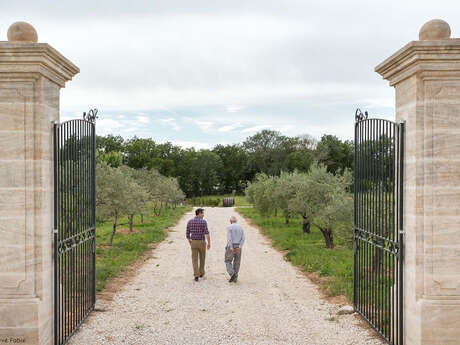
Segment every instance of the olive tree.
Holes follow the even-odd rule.
[[[120,169],[111,167],[102,161],[96,165],[96,186],[97,190],[96,199],[96,204],[98,216],[103,219],[111,219],[113,224],[112,229],[112,233],[109,241],[109,245],[112,245],[114,236],[117,228],[119,219],[124,216],[128,215],[129,211],[129,205],[126,201],[126,197],[132,187],[130,178]]]
[[[263,216],[267,216],[270,212],[275,211],[276,213],[276,205],[274,192],[276,187],[277,179],[276,177],[265,175],[267,174],[258,174],[254,182],[248,184],[246,191],[246,197]]]
[[[168,208],[170,204],[174,207],[184,200],[185,196],[179,186],[179,184],[176,178],[166,177],[160,174],[157,170],[153,169],[149,170],[145,169],[141,169],[137,170],[134,170],[133,175],[139,185],[141,185],[146,193],[146,198],[147,204],[150,204],[153,208],[154,215],[160,215],[163,207]]]
[[[146,169],[138,169],[134,171],[134,177],[138,184],[142,186],[147,195],[146,205],[148,205],[152,207],[155,215],[156,213],[156,208],[159,203],[161,198],[160,187],[164,178],[157,170],[153,169],[150,170]]]
[[[179,184],[176,178],[171,177],[167,179],[167,197],[168,201],[172,206],[174,209],[180,203],[184,201],[185,197],[185,195],[181,189],[180,190]]]
[[[275,202],[277,208],[281,210],[285,219],[285,223],[288,224],[290,219],[295,213],[290,207],[290,202],[295,196],[300,184],[302,179],[306,175],[296,172],[292,173],[282,172],[280,176],[274,178],[275,182],[274,184],[273,193],[272,197]]]
[[[120,168],[124,175],[128,178],[129,188],[125,195],[125,200],[127,204],[128,212],[129,231],[132,232],[133,230],[134,217],[137,213],[143,215],[148,199],[148,194],[143,187],[136,178],[137,174],[136,170],[127,166],[122,166]]]
[[[336,175],[327,172],[326,167],[314,165],[302,181],[294,197],[290,203],[290,208],[293,212],[297,212],[307,215],[309,221],[317,227],[323,235],[325,242],[327,248],[334,248],[334,231],[348,230],[352,228],[353,200],[351,195],[348,190],[351,183],[351,172],[345,171],[343,175]]]

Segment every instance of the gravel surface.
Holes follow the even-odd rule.
[[[188,243],[185,239],[185,226],[192,213],[186,214],[170,233],[168,238],[155,249],[153,257],[142,266],[137,274],[114,298],[111,304],[103,307],[105,311],[94,312],[70,341],[71,345],[125,344],[148,345],[179,344],[190,345],[237,344],[296,345],[313,344],[317,345],[330,344],[344,345],[383,344],[372,331],[359,326],[360,321],[353,315],[335,315],[340,307],[323,301],[315,285],[283,258],[254,227],[249,226],[232,208],[209,208],[204,212],[211,233],[212,247],[207,254],[205,278],[198,282],[193,281],[190,250]],[[238,284],[229,283],[223,260],[227,226],[233,213],[247,232]]]

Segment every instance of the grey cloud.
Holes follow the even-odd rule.
[[[62,108],[68,112],[85,109],[94,105],[106,110],[129,111],[213,105],[227,106],[237,104],[243,111],[224,115],[253,127],[271,117],[273,124],[281,128],[280,116],[289,115],[291,120],[303,116],[303,125],[312,124],[316,134],[328,126],[327,119],[352,112],[355,106],[362,104],[385,110],[393,103],[393,91],[373,70],[378,63],[411,40],[416,39],[421,25],[429,19],[440,17],[450,22],[454,36],[460,34],[460,6],[457,0],[439,2],[410,0],[377,2],[373,1],[241,0],[170,0],[166,1],[136,0],[73,1],[17,0],[0,3],[0,40],[5,39],[8,25],[17,20],[29,20],[37,29],[40,41],[49,43],[80,67],[81,72],[62,93]],[[194,114],[203,129],[228,128],[229,124],[207,113]],[[250,112],[244,108],[257,105],[261,108]],[[245,122],[250,115],[255,124]],[[117,123],[106,123],[113,128]],[[305,105],[294,109],[297,103]]]

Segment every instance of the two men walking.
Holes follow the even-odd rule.
[[[198,208],[195,212],[196,216],[187,223],[186,237],[190,244],[192,255],[192,262],[194,274],[194,280],[197,281],[204,276],[205,270],[206,250],[210,248],[211,244],[209,232],[206,221],[204,219],[204,211],[202,208]],[[241,260],[242,248],[245,241],[245,236],[243,228],[238,224],[235,216],[231,216],[230,221],[231,225],[227,229],[227,243],[225,249],[225,262],[227,271],[230,276],[229,282],[237,282]]]

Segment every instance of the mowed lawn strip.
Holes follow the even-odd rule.
[[[235,207],[242,206],[252,206],[252,204],[248,202],[245,196],[238,195],[234,196],[233,196],[230,194],[222,196],[222,198],[231,197],[233,197],[235,200]]]
[[[207,201],[214,201],[219,198],[219,206],[222,207],[223,205],[223,199],[226,198],[234,198],[235,200],[235,207],[244,206],[252,206],[252,204],[248,202],[245,196],[241,195],[223,194],[225,195],[212,195],[204,196],[200,197],[190,198],[187,199],[187,203],[192,204],[196,204],[193,206],[205,206],[208,204]],[[202,204],[199,203],[201,202]]]
[[[112,247],[107,245],[112,231],[112,223],[108,222],[97,225],[96,236],[96,288],[98,292],[105,288],[107,280],[114,278],[128,266],[133,263],[138,259],[150,248],[150,244],[160,242],[166,238],[166,234],[165,229],[175,224],[185,212],[189,211],[192,208],[186,207],[178,207],[175,209],[164,210],[160,216],[144,216],[144,222],[142,225],[140,216],[136,216],[134,220],[134,229],[133,233],[128,233],[124,231],[121,233],[117,232],[114,238]],[[118,230],[130,227],[128,225],[122,225],[118,227]],[[129,219],[125,218],[119,221],[119,223],[127,223]]]
[[[302,233],[302,219],[298,218],[291,219],[289,224],[285,224],[284,218],[272,216],[268,217],[262,217],[256,209],[250,208],[237,208],[237,211],[243,216],[259,227],[263,233],[271,239],[274,246],[278,249],[283,251],[287,251],[286,257],[291,263],[307,272],[316,272],[322,277],[328,277],[321,282],[328,295],[333,296],[343,295],[347,297],[350,302],[353,298],[353,250],[342,243],[339,239],[335,238],[336,247],[333,249],[327,249],[321,232],[315,227],[311,225],[311,234]]]

